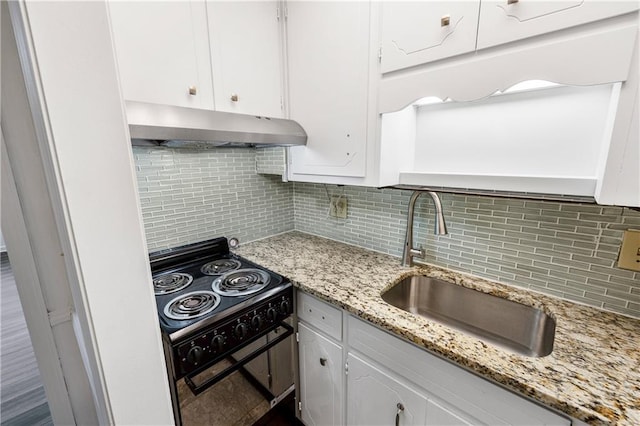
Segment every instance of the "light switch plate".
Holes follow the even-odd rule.
[[[640,230],[626,230],[623,235],[623,239],[618,261],[618,267],[635,271],[640,271]]]

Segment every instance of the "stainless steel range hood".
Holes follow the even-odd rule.
[[[263,117],[241,114],[130,101],[126,101],[126,109],[130,132],[133,145],[191,148],[204,148],[226,146],[286,146],[305,145],[307,138],[306,132],[296,121],[284,119]]]

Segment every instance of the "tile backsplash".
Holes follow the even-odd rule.
[[[533,201],[510,198],[441,194],[449,235],[433,236],[434,223],[432,202],[427,195],[419,199],[416,208],[414,243],[424,245],[427,254],[426,262],[497,281],[530,289],[640,318],[640,274],[615,267],[624,229],[640,229],[640,213],[629,208],[547,201]],[[410,191],[301,183],[294,183],[295,229],[398,256],[402,254]],[[329,196],[346,194],[348,202],[348,219],[340,219],[328,216]]]
[[[255,150],[256,160],[256,172],[263,174],[272,174],[282,176],[285,172],[285,165],[286,157],[285,148],[281,147],[266,147],[264,148],[258,148]]]
[[[219,236],[236,237],[242,242],[247,242],[293,229],[293,186],[282,182],[281,176],[256,174],[256,150],[247,148],[223,148],[204,150],[133,147],[140,199],[147,242],[150,251],[199,241]]]
[[[203,151],[133,147],[139,190],[148,248],[155,250],[221,236],[234,236],[246,242],[295,229],[398,256],[402,254],[410,191],[302,183],[283,183],[280,174],[284,151],[222,148]],[[425,246],[427,262],[493,280],[534,290],[640,318],[640,274],[615,267],[624,229],[640,229],[640,212],[627,208],[563,202],[447,194],[441,195],[449,235],[433,236],[433,206],[429,197],[422,196],[417,203],[414,243]],[[329,196],[342,194],[348,198],[348,215],[345,220],[329,216]]]

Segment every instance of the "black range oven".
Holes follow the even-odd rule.
[[[293,288],[288,279],[230,252],[226,237],[150,253],[150,260],[160,325],[171,388],[175,419],[178,424],[182,423],[177,381],[183,379],[192,393],[197,396],[250,362],[256,363],[262,357],[280,358],[273,361],[291,363],[291,345],[284,345],[293,333],[289,318],[293,312]],[[287,373],[278,379],[279,386],[278,393],[293,391],[293,366],[279,369]],[[212,369],[225,359],[224,368]],[[287,348],[278,353],[273,351],[279,347]],[[269,373],[269,386],[273,377]],[[206,370],[216,370],[214,375]],[[271,395],[277,399],[283,395]]]

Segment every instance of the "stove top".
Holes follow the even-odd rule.
[[[154,286],[161,330],[172,341],[181,340],[194,332],[223,320],[275,294],[291,284],[282,276],[229,252],[224,238],[154,253],[150,254]]]

